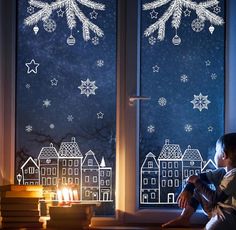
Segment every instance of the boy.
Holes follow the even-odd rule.
[[[171,227],[190,226],[190,218],[196,210],[198,205],[200,204],[210,219],[204,228],[207,230],[221,230],[225,229],[230,230],[236,229],[236,133],[231,133],[221,136],[216,143],[216,151],[214,159],[218,169],[205,173],[190,176],[187,180],[187,184],[177,199],[178,204],[183,210],[180,216],[173,220],[167,223],[162,225],[162,227]],[[217,191],[211,190],[207,184],[214,184]]]

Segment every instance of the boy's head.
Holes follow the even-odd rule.
[[[233,167],[236,167],[236,133],[230,133],[222,136],[217,140],[216,147],[215,161],[218,167],[223,167],[230,166],[226,164],[229,164]]]

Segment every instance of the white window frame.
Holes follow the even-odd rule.
[[[132,95],[137,95],[136,80],[132,81],[129,79],[136,79],[139,74],[137,66],[139,66],[137,55],[140,51],[136,49],[139,38],[137,38],[138,28],[132,22],[139,24],[139,20],[137,20],[136,5],[137,0],[118,0],[118,19],[117,68],[117,116],[116,167],[116,192],[115,201],[117,213],[114,218],[93,218],[92,224],[104,224],[104,220],[113,224],[116,222],[130,222],[130,223],[158,221],[164,222],[176,216],[179,212],[166,210],[139,210],[139,192],[137,189],[139,182],[137,175],[139,168],[139,163],[136,134],[137,132],[137,122],[138,118],[137,113],[138,105],[131,107],[128,104],[128,98]],[[0,20],[0,51],[1,49],[0,58],[0,143],[4,143],[0,147],[0,168],[3,173],[0,177],[0,185],[9,184],[13,184],[15,180],[14,170],[15,154],[15,59],[16,15],[16,0],[9,0],[7,1],[0,1],[0,14],[3,20]],[[236,81],[236,67],[235,63],[236,57],[236,34],[235,30],[236,26],[236,6],[234,0],[227,0],[227,7],[226,44],[226,96],[225,123],[225,132],[234,132],[236,129],[236,109],[235,105],[236,93],[235,89]],[[156,218],[157,213],[159,218]],[[128,12],[127,16],[125,12]]]

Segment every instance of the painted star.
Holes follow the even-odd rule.
[[[184,16],[186,17],[190,17],[191,11],[188,9],[187,8],[184,12]]]
[[[94,9],[91,13],[90,11],[90,18],[93,19],[97,19],[98,14]]]
[[[208,109],[208,104],[209,104],[212,102],[208,100],[208,95],[204,96],[200,93],[199,95],[194,95],[194,99],[190,102],[193,104],[193,109],[199,109],[200,113],[203,109]]]
[[[54,77],[51,81],[51,85],[53,86],[57,86],[58,80],[55,78]]]
[[[97,118],[99,119],[103,119],[104,115],[104,113],[100,112],[98,113],[97,114]]]
[[[206,60],[208,61],[205,61],[206,66],[210,66],[211,64],[210,60]]]
[[[154,73],[155,72],[159,72],[160,67],[157,65],[156,65],[152,67]]]
[[[40,64],[35,62],[35,61],[33,58],[29,63],[25,63],[25,64],[27,67],[27,72],[29,75],[32,71],[34,74],[37,74],[37,70]]]
[[[57,12],[58,17],[63,17],[64,13],[65,12],[61,9],[60,8]]]
[[[159,12],[157,12],[153,9],[150,13],[151,19],[157,19],[158,15],[157,17],[158,13]]]

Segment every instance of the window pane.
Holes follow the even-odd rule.
[[[217,139],[224,131],[224,88],[225,68],[224,64],[225,36],[225,29],[223,24],[225,11],[224,1],[220,0],[219,4],[206,4],[202,9],[204,13],[210,11],[215,17],[215,21],[207,14],[197,15],[196,8],[201,1],[196,1],[191,5],[186,2],[182,5],[181,1],[163,1],[141,0],[141,58],[140,95],[152,98],[140,103],[140,147],[140,208],[161,207],[176,208],[176,199],[187,177],[195,172],[202,172],[216,167],[214,163],[215,143]],[[144,177],[149,177],[155,173],[157,174],[157,186],[153,186],[149,180],[145,183]],[[148,168],[151,160],[156,168]],[[152,193],[156,194],[157,199],[153,199]]]
[[[73,183],[78,185],[80,199],[87,201],[96,197],[96,201],[100,201],[102,205],[96,210],[96,215],[114,215],[114,209],[115,170],[116,114],[116,0],[76,1],[57,1],[53,0],[35,1],[20,0],[17,6],[18,11],[17,42],[16,131],[16,162],[15,175],[22,175],[17,177],[16,183],[23,184],[29,183],[42,184],[47,186],[54,185],[59,181],[63,184]],[[23,173],[31,167],[30,175]],[[100,177],[100,171],[102,176],[106,171],[110,173]],[[93,183],[87,184],[86,178]],[[38,168],[41,174],[35,172]],[[34,169],[35,175],[31,176]],[[102,185],[99,181],[104,180]],[[52,11],[48,8],[50,4]]]

